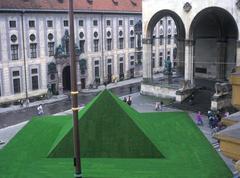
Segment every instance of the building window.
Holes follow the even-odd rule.
[[[52,28],[53,26],[53,21],[51,20],[47,20],[47,27]]]
[[[54,37],[52,33],[49,33],[48,36],[48,40],[51,40],[49,41],[53,40]]]
[[[54,42],[49,42],[48,45],[48,52],[49,56],[54,56]]]
[[[85,40],[81,40],[79,41],[80,53],[84,53],[85,52],[84,43],[85,45]]]
[[[107,39],[107,49],[108,51],[112,50],[112,39]]]
[[[124,66],[123,57],[120,57],[119,60],[119,79],[122,80],[124,79]]]
[[[93,26],[98,26],[98,21],[97,20],[93,20]]]
[[[135,63],[134,56],[130,56],[130,65],[133,66],[134,66]]]
[[[9,24],[10,28],[16,28],[16,21],[11,20],[10,22],[9,20]]]
[[[98,52],[99,48],[98,43],[99,45],[99,41],[100,40],[96,39],[94,41],[94,52]]]
[[[84,25],[84,21],[83,20],[79,20],[79,26],[83,27]]]
[[[94,61],[95,65],[95,78],[99,78],[100,77],[99,66],[99,61],[97,60],[98,61]]]
[[[163,61],[163,53],[161,51],[159,54],[159,66],[162,67]]]
[[[124,47],[123,42],[124,44],[124,39],[123,38],[119,38],[119,49],[123,49]]]
[[[174,42],[176,45],[177,41],[177,35],[175,33],[174,38]]]
[[[111,25],[111,21],[109,20],[107,20],[106,23],[107,26],[110,26]]]
[[[37,44],[35,43],[31,43],[30,46],[30,58],[37,58]]]
[[[171,35],[168,35],[168,42],[167,42],[170,46],[171,42]]]
[[[35,41],[36,40],[36,36],[33,34],[31,34],[29,38],[30,38],[31,41]]]
[[[12,72],[13,82],[13,90],[14,94],[22,92],[21,91],[21,86],[20,75],[20,71],[14,71]]]
[[[162,35],[160,35],[160,42],[159,40],[160,45],[163,45],[163,40],[164,36]]]
[[[136,38],[132,37],[130,39],[130,48],[134,48],[135,46],[135,39]]]
[[[123,25],[123,21],[121,20],[119,20],[119,26],[122,26]]]
[[[170,60],[171,60],[171,52],[169,50],[167,53],[167,59]]]
[[[155,53],[152,53],[152,68],[155,68]]]
[[[171,25],[171,20],[168,20],[168,25]]]
[[[35,21],[34,20],[30,20],[29,23],[29,28],[35,28]]]
[[[11,54],[12,60],[18,60],[18,45],[17,44],[13,44],[12,46],[11,44]]]
[[[31,72],[32,86],[32,90],[38,90],[39,88],[38,70],[37,68],[33,68],[32,70],[31,68]]]
[[[163,20],[160,20],[160,25],[162,25],[163,24]]]
[[[64,20],[63,23],[64,27],[68,27],[68,20]]]
[[[134,24],[134,20],[130,20],[130,25],[132,26]]]

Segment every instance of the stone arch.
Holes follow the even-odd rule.
[[[153,30],[158,21],[165,16],[169,16],[173,18],[177,27],[177,33],[181,39],[185,39],[186,34],[185,30],[185,26],[181,18],[178,14],[171,10],[165,9],[166,10],[161,10],[154,14],[150,20],[147,26],[146,35],[147,38],[151,38],[152,36]]]
[[[170,16],[174,21],[176,25],[177,31],[177,40],[178,40],[177,44],[178,50],[177,54],[179,62],[179,66],[178,66],[183,72],[181,73],[184,73],[184,67],[185,49],[184,51],[185,45],[185,39],[186,35],[185,26],[180,16],[175,12],[171,10],[165,9],[159,11],[153,15],[147,24],[146,28],[143,35],[145,37],[143,40],[143,80],[147,82],[152,81],[152,75],[153,77],[152,70],[152,62],[148,59],[152,59],[152,39],[153,31],[156,25],[163,17]]]
[[[193,77],[196,85],[202,86],[201,81],[206,81],[206,79],[212,82],[207,84],[213,88],[216,81],[223,81],[227,80],[228,76],[231,72],[232,68],[236,67],[236,57],[237,41],[239,36],[238,32],[238,27],[236,22],[233,16],[225,9],[219,7],[211,6],[213,7],[208,7],[202,10],[194,17],[190,26],[189,33],[189,38],[192,42],[193,47]],[[209,84],[212,83],[212,86]]]

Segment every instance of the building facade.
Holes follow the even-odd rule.
[[[177,68],[182,72],[184,80],[189,82],[194,86],[199,80],[203,81],[210,80],[214,82],[221,82],[228,81],[230,74],[235,67],[240,64],[240,47],[239,36],[240,22],[239,18],[240,14],[240,0],[231,0],[219,1],[215,0],[211,1],[207,0],[199,1],[179,1],[175,0],[171,1],[158,0],[160,1],[150,0],[143,0],[143,77],[148,83],[152,81],[152,60],[148,60],[152,58],[153,35],[154,29],[159,20],[165,16],[170,16],[175,22],[177,30],[177,39],[176,43],[177,47]]]
[[[33,3],[21,0],[15,1],[0,1],[0,27],[0,103],[46,94],[49,90],[55,93],[61,93],[65,90],[70,90],[70,78],[69,43],[68,1],[62,0],[52,0],[47,2],[39,2]],[[141,21],[141,0],[125,0],[121,1],[109,0],[104,3],[100,1],[81,0],[75,2],[75,37],[77,61],[77,81],[78,89],[89,88],[94,87],[105,82],[112,82],[116,80],[122,80],[141,75],[141,45],[139,42],[142,34],[136,34],[134,29],[135,25]]]
[[[52,0],[45,2],[29,3],[32,1],[19,0],[17,1],[11,0],[9,1],[0,1],[0,23],[1,27],[0,32],[0,103],[13,101],[43,95],[50,91],[55,94],[70,90],[70,79],[69,40],[68,1],[64,0]],[[99,0],[95,1],[87,0],[77,0],[74,5],[75,11],[75,21],[74,19],[77,68],[77,84],[79,90],[86,88],[93,88],[105,82],[110,83],[135,77],[142,76],[142,0],[106,0],[104,4]],[[172,18],[169,16],[160,19],[154,30],[153,37],[155,44],[152,49],[152,64],[154,68],[154,74],[163,71],[164,65],[164,59],[170,58],[174,66],[176,57],[176,45],[175,41],[176,33],[176,26]]]

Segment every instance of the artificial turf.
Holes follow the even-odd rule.
[[[173,178],[229,178],[233,175],[219,156],[186,113],[182,112],[164,113],[139,113],[105,90],[99,95],[79,113],[80,123],[82,164],[84,178]],[[72,121],[70,116],[48,116],[40,118],[35,118],[24,127],[0,152],[0,178],[35,178],[56,177],[67,178],[73,177],[74,170],[72,164],[72,149],[71,138]]]

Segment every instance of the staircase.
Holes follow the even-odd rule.
[[[193,93],[193,99],[191,102],[191,97],[189,97],[181,103],[174,103],[169,106],[170,107],[177,108],[181,110],[185,110],[195,112],[201,111],[203,114],[207,114],[207,111],[210,110],[211,104],[211,97],[212,97],[214,93],[212,90],[204,89],[199,88],[201,89],[196,89]]]

